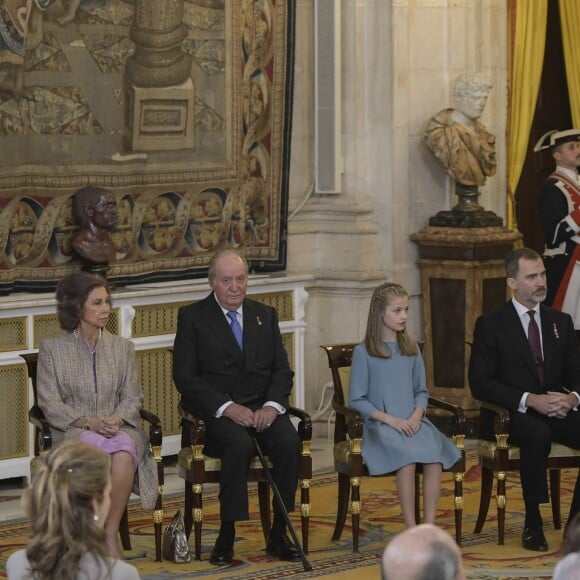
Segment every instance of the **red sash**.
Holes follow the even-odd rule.
[[[563,277],[560,283],[553,302],[552,307],[557,310],[561,310],[572,274],[576,262],[580,262],[580,247],[577,243]],[[568,193],[575,209],[580,208],[580,192],[578,188],[578,184],[573,182],[570,178],[562,173],[555,171],[549,177],[561,182]]]

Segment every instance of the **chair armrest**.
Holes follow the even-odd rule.
[[[454,415],[455,432],[454,435],[465,435],[466,425],[465,414],[462,407],[434,397],[429,396],[427,405],[435,408],[446,411]]]
[[[358,439],[362,438],[364,422],[360,413],[352,408],[340,404],[333,400],[333,408],[338,415],[342,415],[346,423],[347,431],[350,439]]]
[[[311,418],[309,414],[303,410],[289,405],[288,410],[288,414],[300,419],[298,426],[298,433],[301,441],[311,441],[312,437],[312,423]]]
[[[200,417],[195,415],[183,407],[181,401],[178,404],[178,413],[181,418],[181,424],[184,429],[189,429],[189,437],[190,445],[199,445],[203,446],[205,442],[205,423]]]
[[[153,413],[145,409],[140,409],[140,413],[141,419],[150,423],[149,432],[149,436],[150,442],[152,446],[161,446],[163,436],[161,423],[159,417]]]
[[[37,431],[36,436],[37,436],[36,445],[38,453],[49,450],[52,444],[51,428],[43,412],[39,406],[33,405],[28,414],[29,421],[36,427]]]
[[[310,416],[307,412],[302,409],[293,406],[289,406],[288,409],[288,414],[297,417],[302,421],[309,422],[311,422],[311,420]]]
[[[142,419],[148,422],[153,425],[157,425],[161,426],[161,424],[160,420],[158,416],[152,412],[145,409],[140,409],[140,413],[141,419]]]
[[[510,423],[509,412],[506,408],[494,403],[478,400],[481,408],[495,413],[494,428],[495,435],[509,435]]]

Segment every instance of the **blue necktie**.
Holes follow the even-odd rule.
[[[241,350],[243,350],[243,338],[242,329],[237,319],[237,311],[228,311],[227,314],[228,317],[231,321],[231,328],[235,338]]]

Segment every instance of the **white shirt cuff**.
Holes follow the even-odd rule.
[[[269,406],[274,408],[278,413],[279,414],[284,414],[286,413],[286,409],[284,407],[277,403],[273,401],[266,401],[263,406],[264,407]]]
[[[522,413],[526,413],[527,411],[527,407],[526,405],[528,394],[529,396],[529,392],[525,392],[522,396],[520,400],[518,408],[518,412]]]
[[[214,416],[216,417],[214,418],[220,418],[225,410],[229,405],[233,404],[233,401],[228,401],[219,407]]]
[[[578,408],[580,404],[580,395],[575,391],[571,391],[571,394],[575,395],[575,396],[577,400],[577,404],[572,408],[574,411],[578,411]]]

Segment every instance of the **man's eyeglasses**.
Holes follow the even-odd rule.
[[[248,276],[244,275],[245,276],[239,276],[234,278],[232,277],[221,278],[217,280],[221,286],[225,288],[229,288],[235,284],[240,286],[246,284],[248,280]]]

